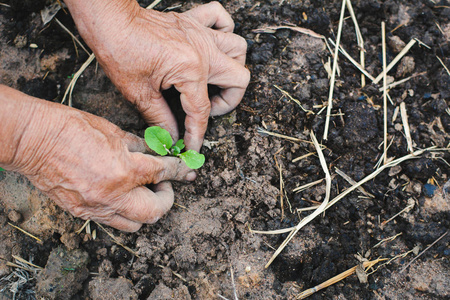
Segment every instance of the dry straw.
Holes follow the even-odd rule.
[[[446,232],[437,239],[420,253],[409,262],[399,273],[401,273],[405,271],[410,265],[427,251],[433,246],[447,235],[449,231],[447,230]]]
[[[329,92],[327,112],[324,132],[323,139],[326,140],[328,139],[328,135],[330,119],[332,107],[333,96],[335,81],[339,49],[342,30],[345,11],[346,3],[347,0],[343,0],[341,10],[337,36],[336,41],[336,45],[334,55],[334,59],[333,63],[332,74],[330,84],[330,88]]]
[[[408,119],[408,117],[405,104],[403,101],[400,105],[400,109],[402,121],[406,138],[407,142],[407,148],[410,153],[414,152],[413,151],[413,145],[410,130]]]
[[[336,283],[355,273],[357,268],[361,265],[356,265],[358,266],[353,267],[330,279],[314,287],[304,291],[298,295],[297,295],[296,299],[304,299],[319,291]],[[385,260],[387,259],[378,259],[376,260],[363,262],[362,264],[363,268],[367,269],[372,267],[381,261]]]
[[[450,71],[441,59],[441,57],[440,59],[437,55],[436,57],[439,61],[440,63],[444,68],[449,76],[450,76]]]
[[[296,226],[288,228],[270,231],[265,231],[249,230],[253,233],[266,234],[280,234],[289,232],[288,236],[266,265],[266,269],[286,246],[296,233],[318,215],[332,206],[352,192],[367,182],[373,179],[383,171],[389,168],[396,166],[405,161],[417,158],[421,155],[426,152],[445,151],[449,151],[450,149],[446,148],[438,148],[434,146],[425,149],[419,150],[407,155],[388,162],[377,169],[372,173],[349,188],[328,202],[329,192],[329,185],[327,179],[327,194],[323,203],[318,207],[314,213],[304,219]],[[323,155],[319,147],[316,148],[319,154],[319,159],[322,155],[321,164],[323,168],[325,161]],[[313,134],[311,134],[312,138]]]
[[[303,111],[307,113],[314,114],[314,112],[310,110],[304,108],[300,102],[300,101],[294,98],[286,91],[282,89],[276,85],[274,85],[275,88],[279,90],[282,94],[292,101],[296,103]]]
[[[358,46],[360,50],[360,66],[361,66],[363,70],[365,66],[365,55],[364,42],[359,26],[358,22],[356,17],[350,0],[347,0],[347,8],[350,14],[354,24],[357,40]],[[365,85],[365,78],[363,73],[361,76],[361,86],[364,87]]]
[[[349,183],[353,185],[354,185],[358,183],[349,176],[341,170],[337,168],[335,168],[336,173],[339,175]],[[365,195],[370,198],[374,198],[376,197],[372,194],[368,192],[361,186],[360,187],[359,185],[358,190]]]
[[[387,82],[386,77],[387,73],[386,66],[386,50],[385,29],[385,22],[381,22],[382,32],[382,45],[383,67],[383,73],[382,71],[383,79],[383,108],[384,121],[383,123],[384,133],[383,135],[384,139],[383,148],[384,146],[383,157],[383,164],[386,164],[387,158],[387,104],[387,92],[386,88]]]
[[[306,225],[311,221],[317,216],[324,211],[328,203],[330,197],[331,189],[331,177],[323,154],[320,146],[313,132],[311,130],[311,137],[319,157],[320,162],[326,176],[326,195],[324,200],[320,206],[310,215],[302,220],[289,234],[285,240],[276,251],[273,255],[269,261],[265,266],[265,268],[269,267],[272,262],[287,245],[292,239],[299,230]]]
[[[30,237],[36,240],[37,242],[42,244],[42,240],[39,238],[26,231],[23,229],[8,222],[9,225],[14,228],[20,231]]]
[[[384,71],[376,77],[373,83],[376,84],[382,79],[383,79],[384,73],[387,73],[397,64],[400,60],[410,49],[416,42],[415,38],[414,40],[413,38],[405,47],[394,59],[389,65],[387,65],[385,72]]]
[[[363,77],[364,79],[364,85],[365,83],[365,79],[364,75],[368,77],[371,81],[374,81],[376,79],[366,70],[365,70],[364,66],[359,63],[354,59],[353,59],[347,51],[345,51],[341,44],[339,47],[339,51],[357,68],[363,73],[362,79]],[[336,44],[330,39],[329,38],[330,43],[335,47],[336,47]]]
[[[96,222],[94,223],[100,228],[109,236],[110,236],[113,241],[118,245],[122,247],[129,252],[135,256],[139,257],[139,255],[137,255],[135,251],[134,251],[130,248],[119,241],[113,234],[108,231],[100,224]]]

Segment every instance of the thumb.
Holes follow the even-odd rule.
[[[193,181],[196,177],[196,173],[185,164],[181,159],[174,157],[159,157],[138,153],[131,153],[134,164],[134,173],[136,177],[136,181],[137,185],[156,184],[165,181]]]

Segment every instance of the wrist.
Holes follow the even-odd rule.
[[[2,141],[0,155],[0,165],[8,170],[19,172],[26,175],[34,175],[40,167],[48,147],[51,147],[52,136],[54,136],[63,125],[62,114],[54,114],[52,107],[60,105],[32,97],[6,86],[0,85],[0,118],[2,122],[0,129],[0,140]]]
[[[89,0],[64,0],[68,7],[80,34],[88,45],[94,52],[101,51],[106,42],[115,42],[110,40],[111,33],[122,29],[132,22],[135,17],[139,13],[140,7],[136,0],[97,0],[93,1]]]

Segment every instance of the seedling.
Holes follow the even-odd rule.
[[[178,157],[182,159],[190,169],[197,169],[201,167],[205,162],[205,158],[203,154],[201,154],[194,150],[188,150],[182,153],[181,152],[185,147],[183,139],[178,140],[173,146],[172,138],[168,131],[158,126],[153,126],[146,129],[144,137],[147,144],[150,148],[157,153],[162,156],[169,155]]]
[[[4,169],[0,167],[0,172],[5,171]]]

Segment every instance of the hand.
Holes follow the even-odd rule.
[[[146,150],[145,142],[141,138],[123,131],[113,124],[102,118],[61,105],[33,98],[8,88],[9,99],[15,99],[10,104],[28,102],[24,107],[31,107],[32,117],[23,133],[4,133],[5,137],[12,136],[20,136],[20,142],[11,160],[3,159],[3,166],[8,169],[18,171],[27,176],[34,185],[44,192],[60,206],[77,217],[97,221],[124,231],[137,231],[143,223],[154,223],[170,209],[175,196],[168,180],[186,181],[195,179],[195,174],[180,159],[173,157],[155,157],[140,152]],[[7,103],[4,105],[0,88],[0,102],[2,108],[8,108]],[[145,187],[146,184],[154,184],[152,190]],[[7,149],[8,143],[2,145]]]
[[[173,86],[181,93],[181,102],[186,115],[185,126],[186,130],[184,138],[188,148],[200,151],[209,115],[218,115],[226,113],[235,108],[242,98],[249,81],[250,75],[244,65],[247,46],[245,39],[232,33],[234,24],[230,16],[217,1],[193,9],[185,13],[164,13],[140,8],[134,0],[99,1],[66,0],[79,30],[85,40],[94,52],[108,76],[128,100],[135,104],[149,124],[166,128],[174,138],[178,140],[178,128],[175,118],[161,92]],[[221,87],[220,94],[208,99],[207,84],[212,84]]]

